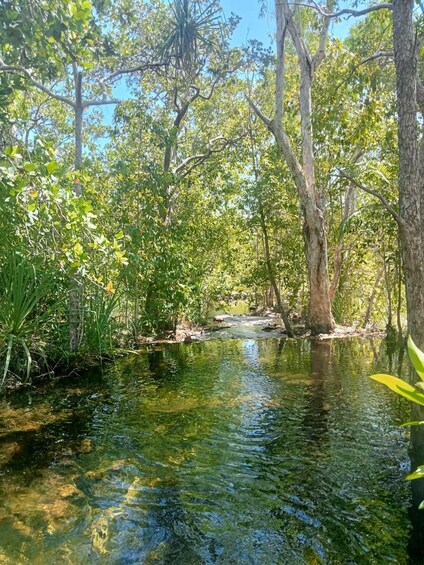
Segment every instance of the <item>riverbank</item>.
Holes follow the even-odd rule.
[[[174,336],[160,338],[139,336],[133,347],[128,348],[124,346],[94,355],[76,355],[62,363],[55,364],[49,371],[45,371],[40,375],[35,374],[29,382],[11,380],[4,385],[3,392],[12,392],[25,387],[31,387],[47,379],[56,379],[69,378],[96,367],[108,364],[118,358],[128,355],[136,355],[149,347],[166,344],[203,342],[212,340],[255,339],[275,338],[280,339],[303,339],[316,341],[349,338],[386,338],[386,332],[377,328],[360,328],[353,326],[342,326],[338,325],[333,333],[311,336],[305,325],[299,322],[293,324],[295,338],[288,338],[279,315],[268,311],[265,315],[245,314],[218,314],[212,317],[207,324],[194,326],[184,325],[179,326]]]

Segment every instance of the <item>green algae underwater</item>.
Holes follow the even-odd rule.
[[[396,353],[388,355],[383,341],[363,339],[299,341],[272,339],[227,340],[157,346],[76,378],[49,383],[37,390],[24,390],[0,401],[0,564],[172,563],[181,564],[334,564],[419,563],[424,519],[412,506],[411,484],[403,480],[410,466],[408,431],[398,426],[408,418],[409,405],[367,378],[372,370],[402,371],[402,360]]]

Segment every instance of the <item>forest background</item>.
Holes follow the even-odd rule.
[[[314,3],[260,2],[249,7],[250,23],[242,27],[229,2],[202,0],[149,1],[13,0],[1,3],[0,68],[0,259],[1,263],[0,340],[2,383],[25,380],[78,357],[138,346],[141,336],[167,336],[175,332],[178,323],[202,323],[214,306],[242,299],[258,308],[274,308],[281,312],[288,335],[293,334],[293,319],[301,318],[313,334],[332,332],[336,324],[383,328],[401,335],[406,328],[407,310],[420,301],[408,279],[410,255],[405,245],[416,240],[402,228],[408,206],[402,205],[399,159],[406,159],[398,144],[399,110],[399,48],[396,44],[396,4],[337,6],[332,0],[323,8]],[[413,80],[419,76],[421,7],[409,1],[407,14],[413,34],[401,34],[415,44],[410,56],[416,61]],[[416,145],[420,142],[419,99],[413,98]],[[419,328],[419,321],[407,316],[410,327]],[[278,31],[268,39],[270,24]]]

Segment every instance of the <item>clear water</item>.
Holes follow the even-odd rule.
[[[2,402],[0,416],[0,563],[206,564],[349,564],[410,563],[414,544],[420,546],[420,515],[411,511],[411,485],[403,479],[410,466],[407,431],[398,425],[408,418],[408,405],[366,377],[375,368],[393,369],[381,343],[357,340],[309,342],[264,339],[216,341],[165,346],[131,356],[78,379],[70,379],[34,392],[24,392]]]

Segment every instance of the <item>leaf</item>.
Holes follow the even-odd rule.
[[[374,374],[369,377],[374,380],[383,384],[396,393],[416,403],[424,406],[424,394],[417,391],[413,386],[398,378],[391,375],[385,374]]]
[[[86,0],[82,2],[81,7],[84,10],[91,10],[92,6],[92,3],[88,0]]]
[[[413,341],[411,336],[409,336],[407,341],[408,351],[411,362],[419,376],[424,382],[424,353],[417,347]]]
[[[408,480],[412,480],[422,478],[424,477],[424,464],[423,466],[419,466],[416,470],[406,476],[407,481]]]
[[[423,500],[418,507],[419,510],[420,508],[420,510],[424,509],[424,500]]]
[[[4,151],[5,155],[10,157],[12,158],[16,156],[18,152],[19,147],[17,146],[7,146]]]
[[[124,236],[123,232],[121,231],[119,232],[115,235],[115,239],[118,240],[122,239]]]
[[[58,167],[58,163],[55,161],[50,161],[46,166],[46,168],[49,174],[53,173]]]
[[[87,69],[92,69],[94,66],[94,64],[89,62],[82,62],[81,65],[83,68],[89,70]]]
[[[412,421],[401,424],[400,428],[401,427],[406,427],[418,425],[424,425],[424,421]]]
[[[83,253],[83,249],[82,245],[78,242],[77,242],[74,247],[74,250],[77,256],[81,256]]]

